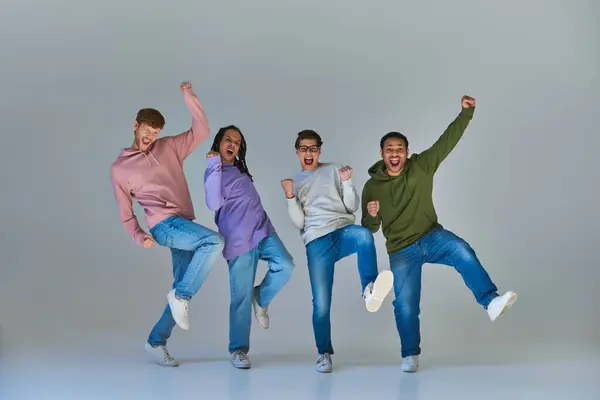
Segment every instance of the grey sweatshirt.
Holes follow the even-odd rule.
[[[287,201],[288,212],[292,222],[300,232],[305,245],[313,240],[328,234],[342,227],[355,222],[355,214],[360,204],[359,196],[350,179],[346,181],[342,181],[339,175],[339,171],[343,166],[338,164],[324,163],[312,171],[301,171],[293,177],[294,185],[294,197]]]

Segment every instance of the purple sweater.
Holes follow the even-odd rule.
[[[215,212],[215,221],[220,234],[224,237],[225,243],[223,255],[227,261],[246,253],[256,247],[261,241],[275,230],[261,203],[259,195],[250,179],[246,174],[242,174],[237,167],[232,164],[222,164],[219,156],[208,157],[208,166],[204,174],[205,194],[205,200],[208,208]]]

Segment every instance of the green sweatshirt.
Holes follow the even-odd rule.
[[[386,247],[388,254],[397,252],[415,242],[434,228],[440,226],[433,203],[433,181],[434,175],[442,161],[449,155],[461,138],[473,116],[474,108],[467,108],[462,110],[455,120],[451,123],[437,141],[428,149],[419,154],[414,154],[406,160],[403,170],[399,176],[393,177],[386,174],[383,159],[377,162],[369,168],[368,172],[371,177],[366,183],[362,192],[362,217],[361,224],[370,229],[373,233],[377,232],[380,226],[386,239]],[[375,217],[370,216],[367,211],[367,202],[379,200],[379,214]]]

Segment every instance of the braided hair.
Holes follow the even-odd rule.
[[[212,151],[219,153],[220,144],[224,136],[225,132],[231,129],[235,130],[239,133],[241,140],[240,146],[238,154],[234,160],[234,165],[239,169],[242,174],[247,174],[251,181],[253,181],[252,176],[249,172],[246,162],[245,155],[246,157],[247,145],[245,139],[240,129],[234,125],[230,125],[225,127],[220,128],[215,137],[212,145],[211,150]]]

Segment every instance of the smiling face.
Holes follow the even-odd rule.
[[[303,139],[299,141],[296,153],[300,161],[301,166],[303,171],[310,171],[316,169],[319,165],[318,161],[321,151],[316,139]]]
[[[155,128],[147,124],[143,123],[140,124],[136,121],[134,121],[134,142],[133,147],[143,152],[148,151],[149,147],[155,142],[162,128]]]
[[[233,163],[239,152],[242,140],[240,133],[234,129],[229,129],[224,132],[223,137],[219,145],[219,152],[221,159],[224,163]]]
[[[386,173],[391,176],[398,176],[403,170],[408,154],[408,150],[406,146],[406,143],[402,138],[390,137],[383,143],[383,147],[381,150],[381,155],[386,167]]]

